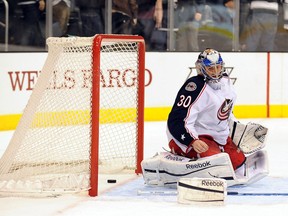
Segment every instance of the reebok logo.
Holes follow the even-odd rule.
[[[166,159],[174,161],[182,161],[186,159],[184,158],[178,157],[176,156],[168,155],[164,157],[166,158]]]
[[[195,169],[207,167],[212,165],[211,164],[210,161],[207,161],[203,163],[191,164],[186,164],[186,168],[189,169]]]
[[[220,187],[224,187],[223,182],[222,181],[212,180],[202,180],[202,186],[211,186]]]

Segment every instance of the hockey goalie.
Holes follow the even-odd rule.
[[[197,69],[197,75],[187,79],[178,92],[167,122],[167,134],[170,151],[159,153],[153,157],[143,160],[141,164],[145,183],[149,185],[159,185],[163,186],[176,185],[180,178],[191,178],[195,177],[206,178],[220,178],[226,180],[228,186],[239,184],[249,184],[259,180],[268,175],[268,164],[266,151],[262,150],[265,144],[268,129],[260,124],[253,123],[243,124],[236,120],[232,112],[236,99],[236,94],[233,85],[230,81],[229,75],[224,72],[224,62],[219,52],[213,49],[207,49],[200,53],[195,64]]]

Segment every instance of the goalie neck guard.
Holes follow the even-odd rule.
[[[199,54],[199,55],[197,60],[195,64],[196,65],[197,73],[203,75],[207,81],[218,81],[222,78],[224,70],[224,62],[219,52],[213,49],[209,48],[208,48]]]

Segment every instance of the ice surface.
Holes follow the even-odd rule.
[[[126,215],[148,216],[157,215],[200,215],[207,216],[211,215],[232,216],[256,215],[263,216],[288,216],[288,196],[227,196],[225,205],[221,206],[199,205],[201,206],[177,204],[177,195],[172,193],[176,189],[164,188],[152,188],[145,185],[141,176],[130,176],[128,180],[119,180],[116,184],[112,184],[97,197],[92,198],[85,195],[65,195],[54,198],[36,198],[14,197],[0,197],[0,216],[28,215],[33,216],[63,215],[72,216],[76,215],[95,216],[118,215],[116,216]],[[270,172],[269,176],[247,187],[239,186],[228,188],[228,191],[237,191],[243,193],[288,193],[288,171],[287,160],[288,148],[286,135],[288,131],[288,119],[283,118],[279,119],[241,119],[242,123],[253,122],[259,123],[269,128],[269,133],[265,149],[268,153]],[[166,122],[145,122],[145,140],[144,157],[151,157],[157,152],[163,151],[163,148],[167,148],[167,141],[165,133],[166,127]],[[0,132],[0,156],[5,149],[14,131]],[[140,190],[159,190],[172,191],[171,194],[161,195],[140,195],[136,192]]]

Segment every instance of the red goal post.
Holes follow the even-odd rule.
[[[98,178],[101,173],[118,173],[124,171],[136,173],[142,173],[140,164],[143,158],[144,126],[144,96],[145,44],[142,37],[129,35],[111,35],[101,34],[90,37],[47,38],[48,56],[19,123],[8,146],[0,160],[0,195],[38,196],[89,191],[89,196],[97,196],[99,192],[99,183]]]
[[[139,36],[117,35],[100,35],[94,38],[93,49],[96,53],[101,53],[101,43],[103,39],[107,41],[118,42],[116,41],[123,42],[125,41],[130,42],[138,42],[138,86],[138,108],[137,106],[138,112],[137,118],[138,126],[137,149],[138,149],[137,154],[136,168],[135,172],[140,173],[142,172],[140,163],[143,159],[144,128],[144,92],[145,80],[144,76],[145,70],[145,44],[143,38]],[[93,143],[99,143],[99,105],[100,101],[98,96],[100,93],[100,85],[93,85],[92,90],[92,102],[94,101],[92,108],[92,130],[95,133],[92,133],[91,158],[91,163],[96,164],[95,169],[91,169],[91,177],[90,175],[91,188],[88,195],[93,196],[97,195],[98,181],[98,160],[99,162],[98,153],[98,144],[94,145]],[[100,55],[93,55],[93,74],[97,75],[93,77],[93,83],[100,83],[100,61]],[[93,117],[93,113],[96,115]]]

